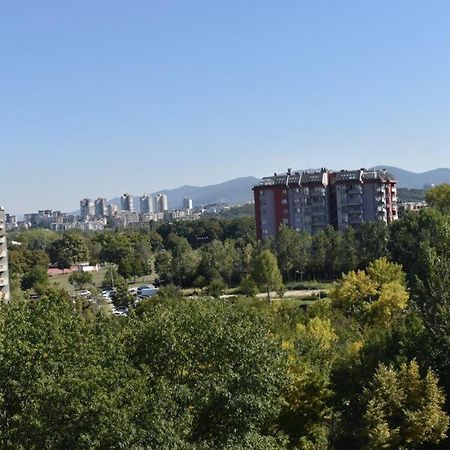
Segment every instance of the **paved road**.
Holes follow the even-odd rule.
[[[290,297],[288,298],[297,297],[309,297],[313,295],[318,295],[322,291],[318,290],[291,290],[285,292],[284,297]],[[260,298],[267,298],[267,294],[265,293],[260,293],[255,297]],[[236,294],[225,294],[220,297],[223,298],[227,298],[236,296]],[[273,299],[278,297],[277,293],[275,291],[271,292],[271,298]]]

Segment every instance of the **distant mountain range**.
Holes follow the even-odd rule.
[[[182,208],[182,203],[184,197],[192,198],[194,206],[211,204],[217,203],[240,204],[253,200],[252,187],[259,182],[258,178],[249,176],[234,179],[223,183],[201,187],[195,186],[183,186],[169,190],[165,189],[152,193],[153,196],[159,193],[167,195],[168,199],[169,208]],[[134,209],[139,212],[139,196],[134,196]],[[120,196],[109,200],[108,203],[115,204],[120,207]]]
[[[419,173],[410,172],[400,168],[388,166],[378,166],[377,168],[381,169],[381,168],[385,169],[397,179],[398,186],[402,188],[417,189],[423,189],[425,185],[435,184],[450,183],[450,169],[446,168],[438,168],[427,172]]]
[[[181,208],[183,197],[192,198],[194,206],[217,203],[240,204],[253,200],[252,187],[260,181],[255,177],[249,176],[234,179],[226,182],[202,187],[185,185],[171,190],[166,189],[153,193],[152,195],[159,193],[166,194],[168,197],[169,208]],[[450,183],[450,169],[444,168],[440,168],[422,173],[415,173],[396,167],[379,165],[377,169],[385,169],[397,179],[399,188],[419,189],[423,189],[425,185],[433,184]],[[139,211],[139,195],[134,198],[135,211]],[[108,202],[120,206],[120,196],[112,199]]]

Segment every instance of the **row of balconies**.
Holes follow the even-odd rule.
[[[354,186],[346,189],[346,193],[349,194],[362,194],[363,190],[362,191],[362,186]]]

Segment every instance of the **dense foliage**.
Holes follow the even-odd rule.
[[[378,224],[366,224],[359,230],[339,233],[330,228],[312,237],[282,227],[277,239],[255,242],[253,224],[245,218],[166,224],[155,230],[104,232],[84,235],[76,233],[58,234],[36,230],[13,237],[23,244],[11,246],[10,261],[14,285],[13,301],[0,309],[0,447],[6,448],[311,449],[449,449],[450,375],[450,218],[446,190],[429,190],[429,196],[435,207],[410,214],[388,227]],[[114,317],[101,307],[87,315],[80,300],[74,301],[64,292],[49,288],[46,269],[50,261],[62,268],[57,248],[71,264],[84,259],[109,265],[104,283],[116,285],[115,305],[131,307],[128,317]],[[312,278],[335,281],[326,298],[307,303],[282,297],[284,285]],[[154,270],[166,284],[155,298],[141,301],[135,309],[126,282]],[[70,278],[75,286],[83,287],[89,278],[79,274]],[[179,286],[195,287],[200,296],[184,296]],[[242,296],[221,296],[228,286],[238,287]],[[32,290],[41,293],[39,301],[26,300]],[[272,301],[254,297],[259,289]]]

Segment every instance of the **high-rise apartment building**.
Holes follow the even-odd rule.
[[[8,267],[8,255],[7,250],[6,227],[6,218],[5,211],[0,206],[0,300],[6,301],[10,300],[9,274]]]
[[[257,235],[259,239],[277,235],[280,225],[284,224],[300,232],[315,234],[326,227],[331,225],[340,230],[344,230],[351,226],[356,228],[361,224],[368,221],[380,221],[386,223],[390,223],[398,218],[397,208],[396,181],[388,172],[373,169],[369,170],[362,169],[353,171],[346,171],[334,172],[321,169],[320,171],[304,172],[294,172],[290,170],[285,174],[275,174],[270,177],[265,177],[258,185],[253,188],[254,192]]]
[[[356,228],[364,222],[373,221],[378,221],[386,224],[398,220],[397,198],[396,181],[393,176],[382,170],[372,169],[368,170],[364,169],[347,171],[343,170],[332,174],[331,195],[335,202],[335,209],[332,216],[334,220],[333,224],[337,229],[342,230],[352,227]]]
[[[118,206],[113,204],[109,204],[107,207],[107,215],[110,219],[111,218],[117,215],[118,211]]]
[[[168,200],[167,195],[163,194],[157,194],[155,200],[155,212],[159,213],[168,211]]]
[[[121,210],[124,211],[134,212],[133,203],[133,196],[130,194],[124,194],[121,198]]]
[[[140,210],[141,214],[148,214],[153,212],[154,210],[153,204],[153,200],[152,196],[148,194],[144,194],[140,199]]]
[[[183,209],[193,210],[193,202],[191,198],[184,197],[183,200]]]
[[[87,198],[83,198],[85,199],[80,200],[80,214],[82,219],[84,220],[88,220],[95,215],[94,203],[93,203],[92,199]],[[39,214],[41,214],[41,211],[39,211]]]
[[[95,217],[98,219],[102,218],[107,216],[107,202],[106,198],[97,198],[95,201]]]

